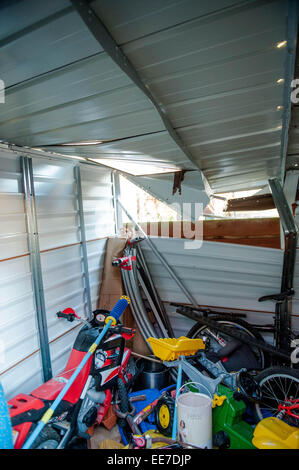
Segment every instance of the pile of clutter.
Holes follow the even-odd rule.
[[[262,395],[260,385],[244,366],[233,372],[225,367],[225,363],[210,356],[208,339],[204,337],[193,338],[185,337],[175,338],[164,306],[155,287],[139,243],[142,239],[136,238],[127,242],[123,256],[112,261],[113,267],[120,267],[126,296],[121,296],[112,309],[97,309],[90,320],[84,320],[65,369],[55,377],[28,394],[21,393],[7,402],[0,393],[0,430],[5,429],[2,447],[27,448],[88,448],[167,449],[174,448],[205,449],[217,448],[242,449],[266,448],[299,449],[299,401],[297,397],[290,396],[273,411],[272,415],[266,416],[257,423],[253,411],[254,406],[261,401]],[[136,329],[123,325],[120,319],[129,305],[137,327],[149,349],[149,355],[132,353],[125,343],[135,336]],[[72,309],[68,308],[56,314],[67,321],[82,321]],[[149,311],[153,314],[154,320],[150,319]],[[227,345],[230,351],[232,342]]]

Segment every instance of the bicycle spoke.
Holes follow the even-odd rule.
[[[283,387],[280,376],[275,377],[278,378],[281,385],[281,387],[280,388],[284,395],[285,392],[283,388]]]
[[[276,395],[270,383],[270,381],[268,381],[268,385],[270,388],[270,389],[268,388],[272,393],[274,396],[277,402],[279,402],[279,400]],[[263,385],[264,387],[264,384]]]
[[[293,380],[291,380],[290,383],[289,387],[286,394],[285,398],[289,398],[289,391],[291,387],[292,383],[293,385]]]

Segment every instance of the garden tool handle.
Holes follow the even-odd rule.
[[[129,297],[125,296],[122,296],[117,302],[110,312],[110,315],[105,319],[105,323],[109,323],[107,322],[112,319],[114,324],[116,323],[124,312],[128,305],[129,305],[130,301]]]

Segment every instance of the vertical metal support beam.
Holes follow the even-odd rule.
[[[282,279],[281,288],[282,292],[293,289],[293,280],[295,263],[297,239],[297,232],[298,232],[295,221],[281,185],[278,179],[274,178],[269,180],[269,184],[275,205],[279,214],[282,227],[285,239],[285,255]]]
[[[291,316],[292,304],[291,300],[293,293],[293,281],[296,255],[297,237],[297,233],[298,231],[290,208],[282,187],[277,177],[269,180],[269,184],[275,205],[279,214],[285,242],[284,245],[284,257],[281,284],[281,293],[287,293],[285,300],[276,304],[276,320],[278,316],[279,331],[277,333],[277,338],[278,346],[283,349],[287,349],[291,346],[288,344],[289,330],[291,327]]]
[[[88,318],[91,319],[92,317],[92,307],[90,286],[89,275],[88,261],[86,240],[85,227],[83,205],[81,179],[80,166],[78,165],[74,167],[74,175],[76,184],[77,204],[77,211],[79,218],[79,223],[81,243],[81,247],[83,266],[84,290],[85,295],[86,299],[86,303],[88,312]]]
[[[287,22],[286,29],[287,51],[285,62],[284,86],[283,97],[283,110],[282,123],[281,146],[281,173],[280,178],[283,185],[285,173],[286,158],[287,154],[288,138],[289,128],[291,116],[291,90],[292,92],[291,84],[294,74],[296,54],[296,49],[298,29],[299,9],[298,0],[287,0]]]
[[[120,230],[122,226],[122,211],[120,207],[119,208],[118,200],[120,196],[120,185],[119,174],[118,172],[114,170],[111,175],[112,179],[113,202],[114,209],[115,229],[115,234],[118,235]]]
[[[21,157],[21,165],[23,185],[23,189],[25,197],[25,206],[26,220],[28,239],[28,244],[30,255],[30,260],[34,294],[37,320],[42,364],[43,380],[48,381],[52,376],[52,372],[47,323],[44,293],[40,254],[39,239],[35,201],[34,183],[32,165],[32,159],[27,157]]]

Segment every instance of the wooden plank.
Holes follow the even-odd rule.
[[[279,218],[261,218],[257,219],[247,219],[209,220],[203,221],[203,240],[248,245],[276,248],[280,248],[280,229]],[[171,238],[188,238],[188,233],[183,234],[183,222],[169,222],[149,222],[140,224],[146,233],[153,236],[168,236]],[[189,232],[194,231],[195,225],[191,222]]]

